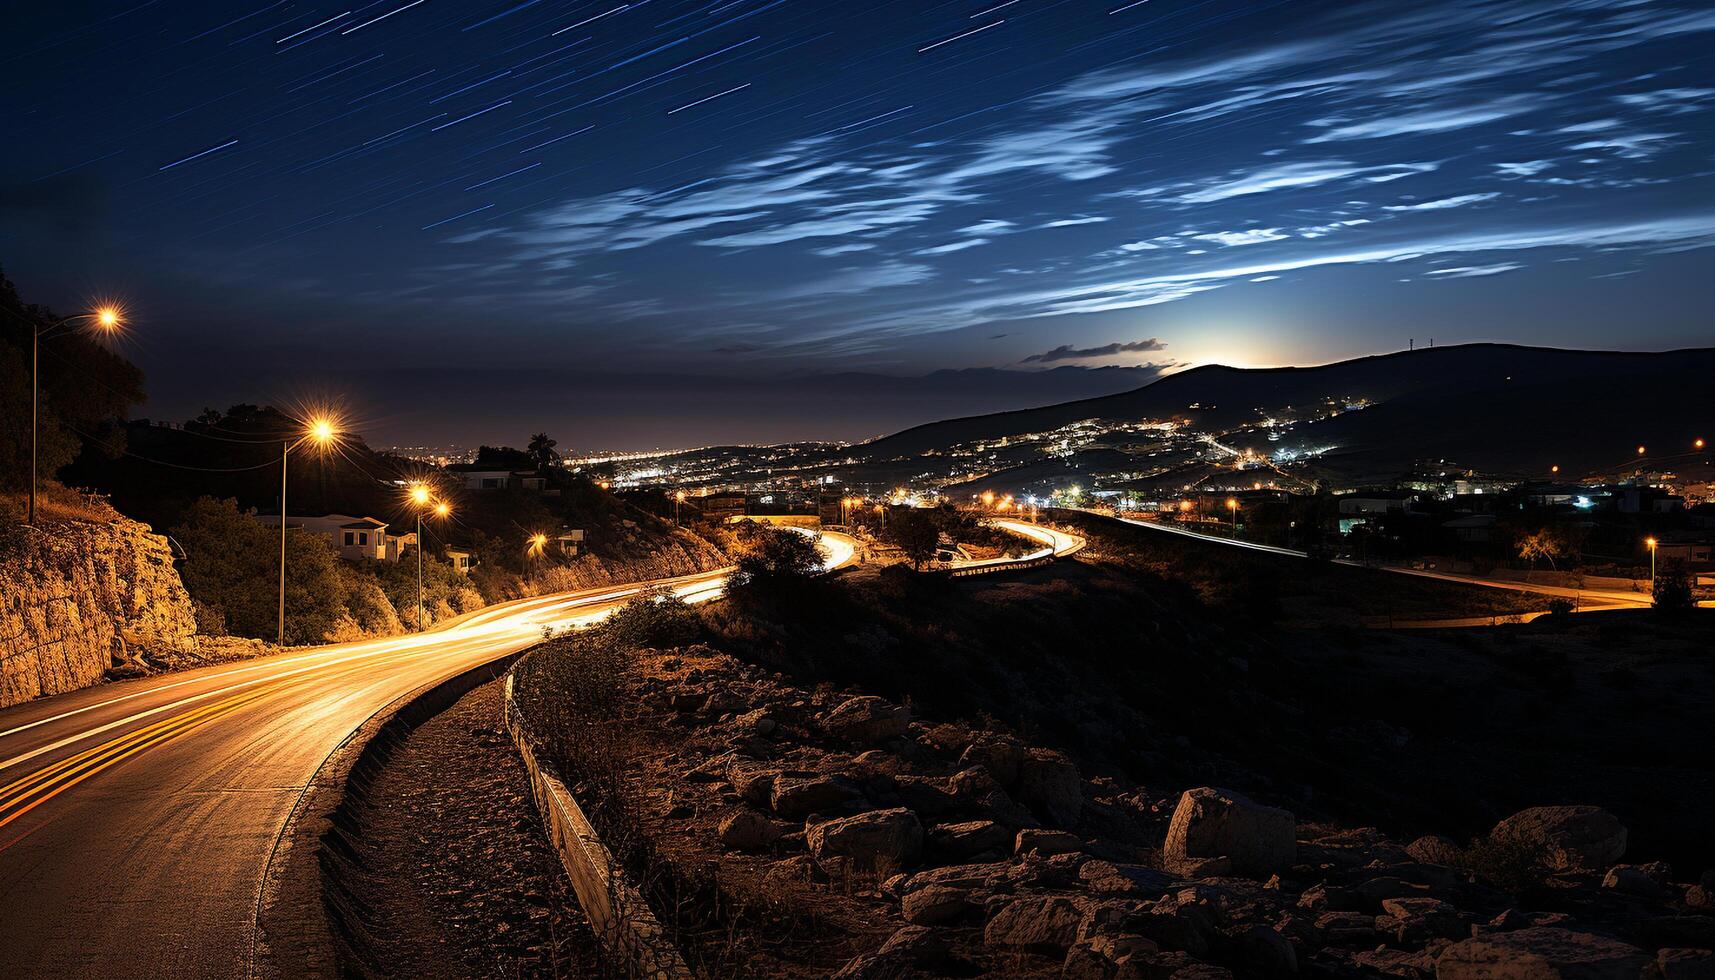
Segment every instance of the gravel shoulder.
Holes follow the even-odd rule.
[[[501,729],[501,681],[476,688],[447,710],[421,725],[393,755],[367,795],[362,811],[351,886],[362,907],[362,935],[355,937],[355,963],[345,964],[348,973],[431,978],[494,977],[581,977],[605,975],[595,939],[544,836],[529,795],[526,771]]]

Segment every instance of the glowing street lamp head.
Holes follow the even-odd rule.
[[[305,426],[305,436],[311,441],[318,445],[325,446],[331,443],[339,436],[340,432],[337,422],[331,416],[319,415],[309,419]]]
[[[1646,447],[1642,445],[1639,445],[1636,450],[1638,455],[1641,456],[1645,455],[1646,451]]]
[[[1647,548],[1652,551],[1656,549],[1658,544],[1657,539],[1652,536],[1645,539],[1645,543]]]
[[[449,504],[443,501],[436,504],[434,510],[435,515],[439,517],[446,517],[450,515],[451,509]]]
[[[431,494],[429,489],[426,485],[419,483],[411,486],[409,490],[409,495],[412,502],[419,506],[427,505],[431,499]]]
[[[114,304],[107,304],[95,309],[92,313],[95,322],[101,329],[112,332],[124,324],[124,312],[122,308]]]
[[[1705,440],[1702,438],[1696,438],[1693,444],[1695,449],[1702,450],[1705,446]]]
[[[1227,498],[1226,505],[1230,510],[1234,510],[1238,509],[1239,503],[1236,498]]]

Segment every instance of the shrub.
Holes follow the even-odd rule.
[[[1564,597],[1553,597],[1547,603],[1548,615],[1555,616],[1569,615],[1575,611],[1575,606],[1572,600]]]
[[[701,618],[683,599],[669,589],[659,589],[646,592],[628,602],[613,613],[596,631],[601,641],[614,648],[628,651],[643,647],[664,648],[690,645],[702,636]]]
[[[1541,840],[1510,834],[1493,835],[1474,839],[1464,855],[1465,866],[1481,881],[1503,891],[1516,895],[1541,886],[1549,873],[1545,844]]]
[[[1693,606],[1691,580],[1683,561],[1675,559],[1662,562],[1655,575],[1653,589],[1653,606],[1659,610],[1675,612],[1689,609]]]

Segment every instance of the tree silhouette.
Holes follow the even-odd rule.
[[[551,438],[545,433],[537,433],[531,437],[526,450],[540,472],[550,468],[560,455],[554,449],[558,442]]]

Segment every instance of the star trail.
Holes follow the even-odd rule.
[[[70,308],[92,290],[118,290],[159,324],[138,351],[163,413],[194,413],[212,382],[252,400],[304,373],[357,385],[367,363],[402,391],[460,371],[491,401],[515,368],[728,379],[858,371],[917,377],[942,368],[1032,368],[1044,350],[1110,351],[1062,361],[1077,366],[1301,363],[1397,348],[1408,337],[1658,349],[1706,342],[1715,218],[1715,10],[1692,0],[1484,0],[1416,4],[1209,0],[888,0],[861,4],[798,0],[237,2],[39,3],[10,14],[0,104],[10,151],[0,163],[0,264],[28,293]],[[798,419],[755,437],[869,435]],[[1146,336],[1166,344],[1145,354],[1124,346]],[[402,427],[443,418],[426,409]]]

